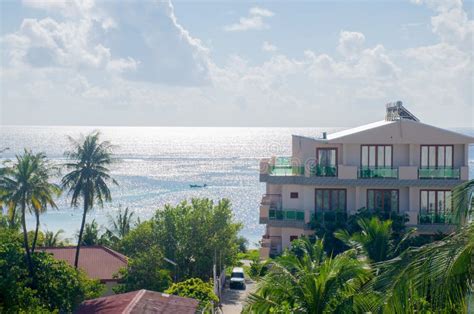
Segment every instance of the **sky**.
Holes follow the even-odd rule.
[[[386,103],[399,100],[423,122],[444,127],[474,127],[474,45],[474,2],[457,0],[341,1],[171,1],[28,0],[18,1],[2,0],[0,4],[1,16],[0,39],[0,125],[187,126],[253,126],[302,127],[353,126],[383,119]]]

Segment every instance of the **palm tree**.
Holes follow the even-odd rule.
[[[109,223],[111,227],[109,231],[119,239],[121,239],[126,236],[129,232],[131,228],[133,221],[134,212],[129,210],[127,206],[123,212],[121,207],[119,207],[119,211],[115,218],[109,215]]]
[[[417,298],[429,304],[437,312],[467,312],[466,298],[469,292],[472,291],[474,279],[474,222],[468,222],[456,232],[439,241],[417,248],[410,248],[396,258],[382,263],[377,266],[380,270],[380,274],[373,284],[374,289],[381,291],[385,297],[383,304],[395,313],[401,309],[400,304],[407,304],[409,300]],[[474,184],[474,179],[457,187],[453,191],[453,207],[458,217],[467,217],[472,203],[472,188]]]
[[[353,248],[369,257],[372,262],[380,262],[396,256],[401,245],[412,235],[415,230],[411,230],[404,235],[400,242],[396,243],[393,238],[392,224],[391,220],[382,221],[377,217],[373,217],[370,219],[359,219],[357,222],[362,231],[349,234],[347,230],[337,230],[334,235],[348,246]]]
[[[296,313],[344,313],[360,310],[359,305],[363,306],[357,293],[358,289],[371,278],[371,271],[369,266],[362,260],[357,259],[354,250],[350,250],[333,257],[327,257],[323,251],[323,240],[317,240],[313,245],[306,239],[296,240],[297,252],[287,251],[269,265],[269,271],[258,284],[256,292],[249,296],[244,312],[251,313],[283,313],[287,312]]]
[[[80,249],[87,214],[97,202],[101,207],[105,201],[111,201],[111,194],[107,182],[117,183],[110,175],[110,171],[108,167],[113,161],[112,154],[112,145],[107,141],[100,142],[100,132],[94,132],[78,140],[70,139],[74,149],[65,153],[71,161],[64,166],[71,171],[65,175],[62,180],[63,189],[67,189],[71,198],[71,206],[78,207],[81,200],[83,207],[83,215],[79,233],[75,259],[75,267],[77,268],[79,259]]]
[[[100,244],[99,230],[99,226],[95,220],[94,218],[91,223],[86,223],[84,228],[83,235],[81,241],[81,245],[84,246],[89,246],[96,245]]]
[[[36,220],[35,231],[31,249],[32,253],[35,251],[38,236],[40,221],[40,215],[47,211],[48,204],[53,208],[58,208],[54,200],[54,196],[58,197],[61,193],[61,188],[57,185],[49,182],[53,171],[57,169],[51,165],[46,159],[46,156],[43,154],[38,154],[34,156],[38,165],[37,168],[38,175],[42,177],[43,184],[38,185],[38,186],[33,192],[31,205],[29,206],[30,212],[33,212]]]
[[[16,155],[16,161],[6,174],[2,179],[1,188],[3,192],[1,193],[2,201],[14,210],[11,218],[13,225],[16,217],[15,211],[18,207],[21,212],[21,222],[23,229],[24,246],[26,253],[28,266],[30,274],[34,280],[34,274],[31,253],[29,248],[25,217],[27,209],[38,207],[42,202],[51,206],[55,206],[53,198],[53,193],[54,189],[52,184],[47,181],[49,178],[44,167],[45,156],[41,153],[36,155],[26,149],[23,155]]]
[[[60,235],[64,233],[64,230],[60,229],[55,233],[52,231],[46,231],[45,234],[44,241],[44,245],[47,247],[55,247],[60,245],[61,244],[60,239]]]

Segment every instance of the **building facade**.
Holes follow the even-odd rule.
[[[431,234],[453,230],[454,217],[451,212],[451,189],[469,178],[469,144],[474,142],[474,138],[422,123],[399,103],[387,104],[386,120],[331,134],[324,133],[317,138],[292,135],[292,157],[271,157],[260,161],[260,181],[266,183],[266,193],[262,198],[260,208],[260,223],[266,225],[266,231],[262,239],[260,252],[262,258],[279,253],[290,245],[293,239],[314,233],[309,224],[312,219],[318,221],[342,219],[362,208],[389,213],[394,212],[408,215],[407,226],[415,226],[420,234]]]

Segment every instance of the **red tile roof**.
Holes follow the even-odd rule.
[[[113,250],[103,246],[82,246],[80,250],[79,263],[79,268],[83,269],[90,278],[99,279],[102,281],[116,281],[118,280],[113,278],[113,275],[118,272],[120,268],[127,266],[127,258],[123,255]],[[67,247],[48,247],[40,248],[38,249],[53,254],[56,259],[64,260],[73,266],[75,258],[76,247],[71,246]]]
[[[182,314],[192,314],[196,313],[199,303],[198,301],[194,299],[165,294],[157,292],[145,290],[140,290],[131,292],[89,300],[82,302],[75,312],[77,314],[99,313],[103,314],[136,313],[152,313],[173,314],[177,313]]]

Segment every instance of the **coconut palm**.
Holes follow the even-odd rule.
[[[43,154],[37,154],[35,157],[38,164],[37,169],[38,175],[42,177],[43,184],[40,184],[33,192],[31,205],[29,206],[30,212],[34,213],[36,222],[34,236],[31,251],[34,252],[36,247],[40,223],[40,215],[47,211],[48,205],[54,208],[58,208],[53,198],[59,196],[61,192],[60,186],[49,182],[53,173],[57,169],[46,160],[46,156]]]
[[[64,233],[64,230],[60,229],[55,233],[52,231],[46,231],[44,237],[44,246],[49,247],[55,247],[60,245],[61,244],[60,239],[60,235]]]
[[[121,206],[115,218],[109,215],[109,223],[111,227],[109,230],[111,233],[119,239],[121,239],[128,234],[131,228],[133,221],[134,212],[129,210],[127,206],[123,212]]]
[[[47,171],[44,167],[45,157],[43,153],[34,154],[30,151],[25,150],[23,154],[16,156],[16,160],[5,176],[2,179],[1,188],[2,192],[1,195],[3,202],[8,205],[13,211],[11,219],[14,224],[16,216],[15,210],[20,208],[21,222],[23,229],[24,246],[25,248],[30,275],[34,278],[33,265],[32,266],[31,254],[29,246],[25,215],[28,208],[36,208],[40,206],[43,201],[44,205],[56,206],[53,199],[54,191],[54,185],[48,182],[48,178]]]
[[[358,289],[371,278],[371,272],[369,267],[364,261],[357,259],[354,250],[350,250],[333,257],[326,257],[323,248],[323,241],[319,240],[312,244],[305,238],[295,243],[298,247],[298,254],[288,251],[274,261],[269,267],[269,271],[258,284],[256,292],[249,296],[244,312],[251,313],[286,313],[346,313],[361,310],[358,307],[360,298],[357,294]]]
[[[104,202],[113,200],[107,183],[118,184],[111,176],[109,168],[113,161],[112,154],[112,145],[107,141],[100,142],[100,132],[94,132],[78,140],[70,139],[74,149],[65,153],[70,160],[65,166],[70,172],[65,175],[62,180],[63,189],[67,189],[71,198],[71,206],[76,207],[82,202],[83,210],[83,215],[78,237],[78,241],[75,258],[75,267],[77,268],[79,259],[80,249],[87,213],[93,208],[96,203],[102,207]]]
[[[384,262],[378,265],[380,273],[373,286],[376,290],[381,291],[385,297],[383,303],[387,310],[393,312],[401,312],[400,304],[408,304],[408,300],[415,299],[422,300],[437,312],[467,312],[466,297],[473,287],[474,277],[474,223],[468,222],[456,232],[439,241],[417,248],[408,249],[397,258]],[[473,180],[453,189],[453,207],[458,217],[467,217],[472,199]]]
[[[412,235],[415,230],[411,230],[404,235],[401,240],[397,243],[393,240],[392,221],[390,220],[382,221],[377,217],[373,217],[370,219],[359,219],[357,222],[362,231],[349,234],[347,230],[338,230],[334,236],[350,247],[354,248],[359,252],[366,255],[373,262],[380,262],[396,256],[402,244]]]

